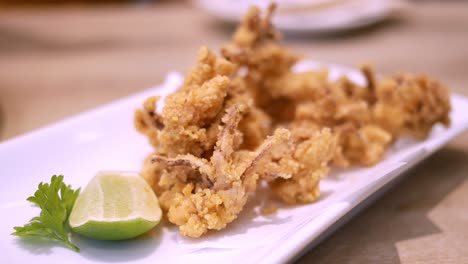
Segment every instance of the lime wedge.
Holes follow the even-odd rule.
[[[72,230],[79,234],[90,238],[102,240],[121,240],[135,237],[148,231],[158,224],[161,218],[162,213],[156,196],[151,188],[139,174],[130,172],[100,172],[91,180],[77,199],[75,203],[69,218],[69,223]]]

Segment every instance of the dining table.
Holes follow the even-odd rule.
[[[161,83],[170,71],[185,73],[196,63],[197,50],[204,45],[216,50],[230,39],[235,26],[218,20],[197,8],[190,1],[159,1],[153,2],[137,1],[137,3],[44,5],[0,7],[0,143],[96,107],[139,92]],[[410,171],[397,183],[336,230],[306,250],[293,261],[300,263],[468,263],[468,132],[464,132]],[[414,1],[401,12],[383,21],[358,29],[320,33],[308,32],[284,33],[281,42],[305,58],[353,67],[365,62],[372,63],[378,73],[384,75],[406,71],[425,74],[442,82],[454,93],[468,96],[468,1]]]

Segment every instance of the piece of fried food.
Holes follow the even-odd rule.
[[[272,191],[289,204],[311,203],[318,198],[320,179],[328,173],[330,160],[335,166],[346,167],[354,164],[369,166],[381,160],[386,150],[397,137],[404,135],[425,138],[436,123],[449,124],[450,101],[447,88],[427,77],[404,74],[394,77],[378,79],[370,65],[361,66],[361,71],[368,83],[364,86],[357,85],[345,77],[330,82],[327,70],[296,73],[292,68],[299,57],[277,43],[280,35],[272,26],[271,19],[275,6],[271,5],[264,18],[257,7],[250,8],[230,43],[220,50],[225,59],[218,58],[204,46],[200,51],[197,65],[189,74],[178,91],[167,97],[161,114],[156,112],[157,97],[150,97],[144,103],[143,108],[135,113],[135,125],[139,131],[146,135],[155,148],[155,152],[145,162],[142,174],[153,187],[170,222],[176,224],[183,235],[197,238],[210,230],[219,230],[235,219],[242,210],[250,194],[256,190],[259,181],[267,181]]]
[[[255,100],[255,104],[270,116],[274,126],[284,126],[290,123],[308,122],[320,127],[331,127],[335,137],[340,143],[335,150],[334,164],[345,166],[355,163],[368,165],[379,161],[392,137],[386,134],[383,130],[376,134],[377,127],[361,129],[362,126],[371,122],[371,113],[368,102],[372,96],[372,89],[362,89],[344,77],[335,82],[330,82],[327,71],[322,71],[297,73],[292,71],[292,67],[299,57],[277,43],[280,35],[273,27],[270,20],[275,7],[271,5],[266,15],[262,19],[259,9],[254,7],[249,10],[234,35],[232,42],[224,46],[221,51],[225,58],[235,64],[240,69],[245,69],[245,74],[241,76]],[[364,158],[355,158],[362,152]],[[370,139],[372,139],[372,145],[367,148]],[[354,129],[341,129],[344,127],[351,127]]]
[[[228,60],[238,66],[238,69],[245,71],[245,75],[240,74],[252,96],[256,105],[265,110],[278,110],[274,106],[269,88],[273,80],[282,75],[290,70],[291,66],[297,62],[298,56],[284,47],[280,46],[277,41],[281,34],[272,26],[271,17],[276,6],[273,3],[269,8],[266,15],[262,18],[260,9],[256,7],[250,7],[240,25],[234,34],[232,42],[223,46],[220,53]],[[276,111],[279,113],[284,113],[284,111]]]
[[[202,48],[199,53],[198,65],[192,70],[179,90],[167,98],[161,115],[156,112],[157,97],[150,97],[144,102],[143,109],[136,112],[135,123],[138,130],[148,136],[155,148],[155,153],[146,161],[142,174],[158,194],[162,208],[167,212],[168,220],[179,226],[182,234],[196,238],[211,229],[221,229],[236,218],[246,202],[248,194],[254,191],[259,177],[258,168],[262,168],[270,147],[288,140],[290,133],[286,130],[278,130],[269,138],[265,140],[266,136],[272,132],[269,118],[262,110],[256,109],[242,79],[231,79],[227,76],[232,73],[233,65],[223,59],[219,59],[206,48]]]
[[[291,69],[299,57],[278,43],[280,35],[273,27],[270,20],[275,6],[271,5],[265,17],[261,17],[259,8],[250,8],[235,33],[232,42],[224,46],[221,51],[225,58],[235,64],[237,68],[245,70],[242,77],[255,100],[255,104],[270,116],[273,127],[284,126],[293,123],[309,122],[318,127],[330,127],[338,142],[333,159],[334,164],[341,167],[346,167],[354,164],[368,166],[372,165],[381,160],[386,150],[397,137],[403,135],[410,135],[420,138],[425,138],[432,127],[438,123],[449,125],[450,102],[447,89],[438,83],[425,77],[405,74],[390,78],[377,79],[370,65],[363,65],[360,70],[367,81],[367,86],[360,86],[343,77],[336,81],[330,81],[326,70],[296,73]]]
[[[271,133],[271,121],[268,115],[262,110],[254,105],[252,97],[249,93],[243,80],[239,78],[230,79],[230,75],[234,72],[235,68],[233,64],[223,59],[217,58],[207,47],[202,47],[199,52],[197,65],[188,75],[180,89],[166,98],[162,114],[156,113],[156,104],[159,97],[151,97],[146,100],[142,109],[137,110],[135,116],[135,125],[137,129],[148,137],[152,145],[157,148],[159,153],[171,156],[179,154],[190,154],[201,157],[210,155],[213,149],[219,129],[222,114],[227,107],[236,103],[245,113],[245,118],[241,121],[240,128],[244,135],[244,148],[253,149],[262,143],[264,138]]]
[[[289,130],[280,128],[272,132],[271,119],[263,110],[255,106],[251,95],[242,77],[227,78],[228,70],[216,71],[217,67],[226,68],[227,61],[217,59],[209,50],[201,48],[198,65],[189,75],[181,88],[166,99],[166,103],[161,115],[156,112],[156,97],[151,97],[144,102],[144,110],[136,111],[135,122],[138,129],[149,137],[155,147],[155,153],[146,160],[142,173],[158,195],[161,206],[167,213],[168,220],[178,226],[182,234],[193,237],[198,237],[212,229],[219,230],[235,219],[245,205],[248,195],[255,191],[259,179],[268,179],[281,197],[295,199],[302,202],[310,202],[318,196],[318,182],[325,172],[330,156],[311,152],[312,146],[322,146],[320,150],[332,149],[334,143],[328,131],[312,134],[294,132],[295,137],[290,137]],[[294,178],[294,182],[308,182],[289,197],[284,190],[290,183],[286,181],[282,183],[274,181],[278,179]],[[321,162],[312,162],[306,157],[310,154],[318,154],[317,158],[310,157]],[[200,69],[207,69],[209,74]],[[195,77],[201,74],[205,77]]]
[[[329,162],[332,158],[334,154],[336,145],[336,138],[328,128],[318,129],[313,124],[296,124],[290,127],[291,131],[291,139],[285,144],[278,144],[271,152],[272,156],[269,165],[275,164],[279,169],[269,170],[286,176],[289,173],[292,177],[275,177],[272,179],[264,176],[263,178],[268,180],[272,191],[278,195],[283,201],[289,204],[299,204],[310,203],[316,200],[320,196],[319,181],[328,174],[329,168]]]
[[[231,83],[228,92],[227,102],[225,107],[232,105],[246,105],[246,110],[244,115],[239,124],[239,129],[243,134],[243,141],[241,147],[242,149],[253,150],[263,142],[267,136],[271,134],[273,130],[271,117],[262,109],[255,105],[252,94],[248,89],[244,79],[237,76],[231,79]]]
[[[234,65],[223,59],[217,58],[207,47],[201,47],[198,56],[198,65],[189,73],[180,89],[165,99],[165,106],[161,114],[156,113],[156,104],[159,97],[150,97],[145,101],[143,110],[137,110],[135,116],[135,125],[138,130],[147,136],[154,147],[162,154],[173,156],[179,154],[192,154],[196,156],[202,156],[211,151],[216,141],[220,119],[220,115],[223,111],[230,82],[229,76],[234,70]]]
[[[227,111],[226,115],[222,118],[223,126],[219,134],[213,154],[209,159],[200,158],[190,154],[179,155],[172,159],[161,155],[155,155],[151,158],[155,163],[165,168],[160,178],[159,185],[160,189],[159,198],[160,204],[167,212],[167,216],[169,221],[179,226],[181,234],[192,237],[199,237],[211,229],[218,230],[225,228],[227,224],[236,219],[246,203],[249,194],[255,191],[259,177],[259,170],[273,148],[277,145],[284,144],[289,138],[289,131],[282,129],[278,130],[270,137],[255,151],[237,150],[243,133],[237,130],[237,126],[241,119],[241,114],[237,106],[232,106]]]
[[[327,73],[323,71],[317,72],[308,72],[297,74],[290,74],[284,77],[282,83],[290,79],[293,86],[290,93],[295,102],[295,122],[302,121],[312,122],[319,127],[330,127],[337,138],[338,144],[333,160],[334,164],[341,167],[346,167],[352,164],[356,164],[368,166],[376,163],[381,159],[393,138],[391,134],[373,122],[372,110],[374,98],[373,89],[369,86],[361,87],[353,83],[344,77],[334,82],[328,81]]]
[[[435,124],[440,123],[447,127],[450,125],[450,120],[449,115],[451,108],[448,90],[445,86],[436,81],[424,76],[420,76],[404,73],[391,78],[384,78],[377,83],[375,92],[376,102],[372,109],[373,118],[375,123],[389,132],[394,136],[410,135],[420,139],[426,138],[432,128]]]

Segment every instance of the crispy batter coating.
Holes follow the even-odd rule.
[[[372,93],[374,82],[369,82],[368,89],[359,87],[344,77],[335,82],[330,82],[327,71],[321,71],[297,73],[291,69],[299,57],[278,44],[279,34],[273,27],[270,20],[274,7],[270,7],[265,17],[260,17],[260,10],[254,7],[250,9],[234,35],[232,43],[225,45],[222,50],[223,57],[246,70],[244,77],[246,85],[251,92],[257,106],[263,109],[272,119],[272,123],[276,126],[298,121],[307,121],[321,127],[331,127],[336,139],[340,142],[335,151],[334,164],[344,166],[354,163],[369,165],[373,162],[377,162],[382,156],[391,139],[377,128],[371,129],[360,129],[365,125],[371,123],[372,116],[369,103],[373,97]],[[373,74],[368,67],[364,71],[369,78],[373,78]],[[360,158],[354,156],[361,153],[366,157]],[[342,129],[342,127],[351,127],[354,129]],[[378,141],[376,135],[381,135]],[[368,155],[377,155],[372,158]],[[373,144],[369,144],[371,138]]]
[[[248,67],[248,74],[251,79],[255,81],[262,81],[269,75],[281,74],[288,71],[291,66],[294,65],[298,58],[295,54],[284,48],[278,45],[277,41],[280,37],[280,33],[272,26],[271,17],[276,5],[271,5],[268,10],[266,15],[262,18],[260,9],[256,7],[251,7],[234,34],[232,43],[227,44],[222,48],[221,52],[224,57],[235,64]]]
[[[205,47],[201,47],[198,56],[198,65],[189,73],[180,89],[165,99],[165,106],[161,114],[155,113],[158,97],[150,97],[145,101],[143,110],[137,110],[135,117],[136,128],[147,136],[154,147],[158,149],[159,153],[170,155],[184,154],[189,153],[200,157],[212,149],[216,141],[216,136],[219,124],[220,114],[223,110],[230,83],[229,75],[234,71],[234,65],[223,59],[218,58]]]
[[[286,144],[280,145],[275,152],[271,163],[278,163],[281,175],[291,174],[291,178],[281,177],[277,177],[268,183],[273,191],[287,203],[292,204],[311,203],[317,199],[320,193],[319,185],[320,179],[326,176],[329,170],[328,162],[332,159],[335,149],[335,138],[329,129],[325,128],[320,131],[314,131],[300,127],[291,129],[292,139]]]
[[[408,74],[378,78],[370,65],[363,65],[360,70],[368,83],[364,86],[357,85],[345,77],[331,82],[326,70],[296,73],[291,69],[300,57],[278,43],[281,34],[272,27],[271,17],[276,5],[271,5],[264,18],[257,7],[250,8],[234,35],[232,42],[223,46],[221,53],[224,58],[218,58],[206,47],[200,48],[197,66],[188,74],[179,90],[166,98],[162,113],[157,113],[156,106],[159,97],[149,97],[135,114],[135,127],[147,137],[156,150],[145,162],[142,174],[154,189],[169,221],[177,225],[182,235],[199,237],[211,230],[220,230],[238,217],[251,193],[256,191],[259,181],[267,181],[271,191],[288,204],[300,204],[314,202],[320,194],[319,182],[329,172],[329,163],[341,167],[356,165],[370,166],[380,161],[391,143],[400,136],[407,135],[425,139],[435,124],[449,125],[450,100],[447,88],[428,77]]]
[[[218,59],[206,49],[201,49],[198,66],[190,73],[183,85],[177,92],[167,97],[165,106],[161,115],[156,112],[157,97],[150,97],[144,102],[143,109],[136,112],[135,123],[138,129],[149,137],[156,151],[146,162],[142,174],[153,187],[158,196],[162,207],[167,213],[168,220],[178,226],[182,234],[193,237],[198,237],[212,229],[219,230],[235,219],[245,205],[248,195],[255,190],[259,179],[268,179],[281,197],[287,197],[283,191],[290,182],[278,183],[274,182],[278,178],[286,179],[295,177],[294,182],[299,182],[299,177],[307,179],[308,186],[302,193],[293,194],[294,198],[303,202],[315,199],[318,194],[318,176],[324,174],[326,164],[330,158],[327,154],[320,158],[321,162],[300,164],[306,159],[299,157],[297,153],[309,154],[304,148],[322,139],[313,134],[308,135],[304,133],[299,137],[297,132],[292,139],[288,130],[279,128],[269,137],[273,130],[270,116],[254,104],[251,93],[247,87],[245,79],[240,77],[227,78],[228,71],[215,70],[221,65],[225,70],[227,62]],[[319,145],[332,147],[333,143],[325,140]],[[283,151],[289,158],[277,156]],[[306,172],[314,173],[311,178],[306,176]],[[203,78],[193,76],[203,74]],[[186,136],[189,129],[191,137]],[[203,72],[200,68],[209,69]],[[279,163],[276,159],[283,159]]]
[[[268,91],[271,84],[277,76],[281,76],[291,68],[298,60],[298,56],[287,49],[279,45],[277,41],[280,37],[280,33],[272,26],[271,17],[276,6],[271,4],[266,15],[262,18],[260,9],[256,7],[251,7],[245,16],[234,34],[232,42],[227,44],[222,47],[221,52],[226,59],[239,66],[239,69],[246,70],[245,76],[242,76],[257,105],[267,110],[276,109],[267,107],[272,105],[272,100],[270,92]]]
[[[219,230],[235,219],[244,207],[249,194],[255,191],[259,177],[258,170],[273,147],[288,140],[290,133],[286,130],[278,130],[270,137],[255,151],[237,151],[239,139],[243,135],[236,128],[242,116],[237,106],[230,107],[222,120],[224,125],[218,136],[215,149],[210,159],[199,158],[190,154],[179,155],[174,158],[169,158],[159,155],[153,155],[153,161],[165,167],[159,185],[162,190],[159,196],[162,207],[167,210],[167,216],[169,221],[179,226],[181,234],[192,237],[199,237],[211,229]]]
[[[256,105],[271,117],[273,126],[284,126],[284,124],[307,121],[321,127],[330,127],[338,142],[333,159],[335,165],[345,167],[354,164],[369,166],[380,161],[393,140],[400,135],[411,135],[421,139],[425,137],[435,123],[449,124],[450,103],[447,89],[438,83],[425,77],[406,74],[390,78],[377,79],[371,65],[363,65],[360,69],[368,84],[362,87],[343,77],[336,81],[330,81],[326,70],[296,73],[291,68],[299,57],[278,44],[279,34],[272,26],[270,21],[274,6],[270,8],[263,19],[258,8],[251,8],[234,35],[232,43],[225,45],[222,50],[224,57],[246,71],[243,77],[247,86],[255,100]]]
[[[392,140],[392,135],[374,123],[372,115],[373,99],[373,90],[370,80],[368,87],[360,87],[343,77],[334,82],[328,81],[327,73],[323,71],[317,72],[308,72],[295,75],[291,74],[285,77],[285,79],[297,79],[293,82],[293,89],[291,93],[296,103],[295,120],[313,122],[318,126],[323,127],[323,126],[330,127],[337,138],[338,143],[333,160],[334,164],[341,167],[345,167],[354,164],[369,166],[374,164],[381,159]],[[368,76],[373,79],[373,74]],[[370,68],[365,68],[364,72]]]
[[[385,130],[375,125],[369,124],[359,127],[353,126],[350,122],[342,126],[337,126],[333,129],[338,138],[338,147],[335,153],[334,160],[334,164],[341,167],[346,167],[352,164],[358,164],[366,166],[370,166],[373,165],[381,160],[393,137]]]
[[[406,73],[392,78],[385,78],[378,82],[376,88],[376,98],[377,102],[373,108],[373,116],[377,124],[395,136],[410,135],[420,139],[426,138],[431,129],[435,124],[440,123],[447,127],[450,125],[449,113],[451,108],[448,90],[445,86],[436,81],[424,76],[419,76]]]
[[[263,110],[255,105],[252,94],[248,89],[244,79],[239,77],[233,77],[228,93],[228,103],[226,106],[235,104],[239,105],[246,104],[246,109],[245,114],[241,120],[239,125],[239,129],[243,134],[243,140],[241,148],[251,150],[253,150],[263,142],[266,136],[270,135],[272,131],[272,118]]]

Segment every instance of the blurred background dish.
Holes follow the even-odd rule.
[[[276,27],[283,31],[290,32],[309,32],[318,33],[338,31],[354,29],[374,24],[401,13],[408,6],[408,2],[403,0],[277,0],[278,8],[277,12],[273,20]],[[272,1],[266,0],[219,0],[215,1],[207,0],[194,0],[194,5],[220,20],[230,23],[238,23],[241,17],[249,6],[253,5],[257,5],[265,8]]]

